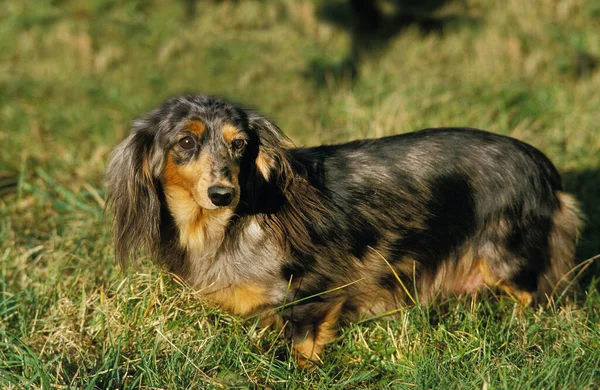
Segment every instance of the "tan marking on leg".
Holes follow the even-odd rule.
[[[281,317],[278,312],[272,311],[268,311],[270,312],[265,313],[260,316],[260,320],[259,325],[264,328],[269,328],[277,330],[281,329],[283,326],[283,322]]]
[[[511,285],[505,281],[493,276],[484,262],[480,262],[480,267],[483,277],[485,284],[491,287],[496,287],[500,289],[508,295],[513,299],[517,301],[523,306],[529,306],[533,301],[533,295],[526,291],[520,290]]]
[[[478,265],[485,284],[490,287],[498,287],[501,282],[502,282],[499,278],[492,274],[484,260],[479,260]]]
[[[513,299],[519,302],[523,306],[530,306],[533,301],[533,297],[531,293],[517,289],[513,286],[512,286],[502,281],[499,285],[500,289],[503,291]]]
[[[315,331],[315,335],[308,336],[302,341],[298,343],[294,343],[293,355],[296,359],[300,367],[309,367],[313,363],[321,362],[319,355],[322,351],[325,345],[333,341],[337,336],[337,326],[343,302],[338,302],[327,314],[322,322],[317,327]]]
[[[232,312],[243,316],[251,314],[257,309],[262,308],[268,304],[268,297],[266,293],[266,289],[259,285],[249,284],[224,288],[214,292],[207,294],[207,298],[214,302],[223,308]]]

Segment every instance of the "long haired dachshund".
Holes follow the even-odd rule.
[[[295,148],[274,123],[257,113],[209,96],[189,95],[168,99],[160,107],[134,122],[131,134],[116,149],[107,171],[109,205],[114,215],[115,258],[124,263],[141,248],[220,307],[243,316],[261,315],[265,323],[282,324],[300,362],[317,361],[324,346],[335,338],[338,319],[393,313],[405,304],[429,302],[439,295],[466,294],[488,289],[502,289],[523,304],[548,302],[570,286],[576,241],[581,227],[581,216],[575,199],[562,191],[561,180],[554,166],[539,150],[518,140],[474,129],[430,129],[383,138],[307,148]]]

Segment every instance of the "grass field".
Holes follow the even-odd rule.
[[[600,5],[594,0],[489,0],[437,1],[432,13],[411,20],[394,17],[394,3],[385,8],[390,15],[380,34],[368,37],[353,32],[347,2],[334,0],[228,1],[4,0],[0,16],[0,388],[411,388],[600,388],[600,264],[592,261],[580,281],[583,295],[578,305],[546,309],[527,309],[520,313],[509,297],[487,302],[458,298],[437,306],[408,308],[392,321],[376,319],[345,326],[338,341],[324,351],[324,364],[311,371],[301,370],[288,356],[287,345],[277,332],[263,332],[252,322],[213,309],[170,276],[142,259],[135,268],[122,272],[115,263],[110,235],[103,214],[103,174],[110,150],[127,135],[130,121],[173,94],[198,91],[220,95],[253,107],[273,118],[298,145],[338,142],[361,137],[374,137],[438,126],[471,126],[519,138],[540,148],[558,165],[567,189],[580,199],[588,220],[578,249],[581,262],[600,253]]]

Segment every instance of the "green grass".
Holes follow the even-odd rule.
[[[558,165],[568,190],[580,199],[588,219],[579,247],[579,261],[600,254],[600,9],[594,0],[564,0],[448,1],[432,15],[448,21],[440,31],[427,31],[415,24],[399,29],[390,24],[393,34],[359,42],[348,30],[348,12],[344,1],[198,1],[195,14],[187,14],[194,2],[138,1],[6,0],[0,10],[0,388],[216,388],[220,387],[281,388],[596,388],[600,386],[600,328],[599,261],[593,262],[580,282],[584,296],[577,306],[519,312],[510,298],[484,302],[458,298],[437,306],[408,308],[392,321],[377,319],[345,326],[338,341],[325,350],[323,364],[313,371],[300,370],[288,356],[288,346],[276,332],[263,332],[252,322],[216,310],[145,259],[124,274],[115,263],[110,236],[102,211],[104,195],[102,177],[111,149],[127,134],[130,121],[173,94],[198,91],[217,94],[254,107],[274,119],[299,146],[394,134],[435,126],[473,126],[520,138],[540,148]],[[352,61],[359,77],[351,78]]]

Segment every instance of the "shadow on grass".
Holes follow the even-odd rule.
[[[318,17],[348,31],[351,37],[349,54],[339,63],[331,63],[321,60],[313,60],[306,73],[308,78],[312,78],[317,85],[322,86],[327,79],[337,80],[344,79],[353,81],[359,77],[361,63],[367,59],[381,54],[391,39],[402,32],[405,28],[416,26],[423,35],[434,34],[441,34],[451,26],[473,26],[478,24],[480,20],[461,14],[438,16],[433,15],[436,11],[454,0],[425,0],[418,2],[407,0],[396,0],[390,2],[394,9],[385,13],[374,0],[350,0],[346,2],[325,2],[317,11]]]
[[[579,171],[568,171],[562,173],[565,190],[570,193],[576,196],[580,203],[583,212],[585,216],[585,226],[579,243],[577,259],[583,261],[599,254],[600,254],[600,169],[586,169]],[[600,259],[594,261],[584,274],[581,283],[583,287],[587,287],[594,276],[600,276]]]
[[[202,10],[203,7],[210,6],[216,3],[221,3],[226,0],[179,0],[179,2],[183,7],[185,15],[185,19],[189,22],[195,20],[198,15]],[[240,1],[238,0],[228,0],[228,2],[236,4]]]

